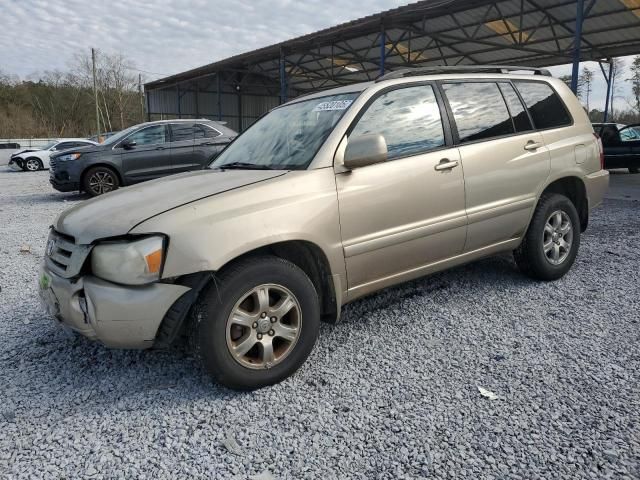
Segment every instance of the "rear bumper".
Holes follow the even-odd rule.
[[[159,326],[165,314],[176,300],[191,289],[181,285],[157,283],[143,286],[124,286],[105,281],[92,276],[85,276],[74,280],[62,278],[49,270],[46,266],[41,266],[39,281],[39,293],[43,304],[49,313],[56,318],[58,322],[93,340],[98,341],[109,347],[120,348],[148,348],[153,345]]]
[[[586,191],[588,199],[589,209],[592,209],[601,204],[608,189],[609,185],[609,172],[605,170],[600,170],[584,177]]]

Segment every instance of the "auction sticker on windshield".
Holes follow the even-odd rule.
[[[313,110],[314,112],[323,111],[335,111],[344,110],[348,108],[354,100],[333,100],[335,101],[330,101],[319,103]]]

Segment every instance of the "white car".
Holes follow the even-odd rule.
[[[49,168],[49,159],[51,154],[65,150],[88,146],[94,146],[99,144],[83,138],[67,138],[52,141],[41,149],[23,149],[11,155],[8,166],[15,170],[35,171]]]

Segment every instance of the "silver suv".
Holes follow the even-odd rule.
[[[497,253],[513,251],[517,266],[530,278],[546,281],[561,278],[574,263],[591,208],[599,204],[608,186],[608,173],[602,169],[602,148],[580,103],[564,83],[539,70],[520,75],[507,67],[405,69],[373,81],[300,97],[271,111],[233,142],[206,170],[171,176],[104,195],[64,211],[52,226],[40,279],[40,293],[50,312],[63,324],[110,347],[139,348],[167,345],[186,335],[206,367],[219,382],[236,389],[253,389],[278,382],[296,371],[312,351],[321,321],[338,322],[343,304],[386,287]]]

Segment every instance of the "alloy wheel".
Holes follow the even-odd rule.
[[[569,255],[573,241],[573,228],[571,220],[568,214],[561,210],[555,210],[548,218],[545,224],[543,235],[543,249],[547,261],[553,265],[559,265],[563,263]]]
[[[235,305],[228,318],[226,329],[226,344],[233,358],[244,367],[255,369],[268,369],[280,363],[291,353],[300,335],[302,324],[302,317],[300,304],[291,291],[281,285],[271,284],[262,284],[245,293]]]
[[[94,172],[89,179],[89,186],[95,194],[100,195],[114,190],[115,180],[112,174],[108,172],[102,171]]]
[[[28,160],[27,160],[25,165],[28,171],[37,171],[40,169],[40,165],[38,160],[34,159],[30,159]]]

